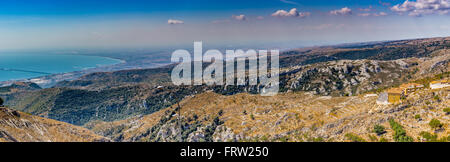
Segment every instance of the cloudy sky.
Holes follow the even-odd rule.
[[[293,0],[162,0],[29,0],[25,1],[11,0],[0,0],[0,50],[42,49],[61,48],[75,49],[80,48],[145,48],[191,45],[195,41],[226,46],[231,45],[280,44],[291,44],[297,46],[305,46],[354,42],[417,38],[424,37],[450,36],[450,0]]]

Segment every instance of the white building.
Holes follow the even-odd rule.
[[[448,79],[444,79],[446,80],[434,81],[430,83],[430,88],[433,89],[438,89],[448,87],[450,86],[450,80]]]

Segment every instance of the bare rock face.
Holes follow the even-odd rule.
[[[196,129],[198,130],[194,132],[190,134],[189,135],[187,141],[190,142],[205,142],[205,129],[204,127],[200,127]]]
[[[383,83],[388,84],[387,80],[398,79],[405,69],[406,63],[400,60],[392,61],[359,60],[340,60],[338,61],[333,61],[297,67],[289,70],[294,72],[288,79],[287,89],[298,91],[312,91],[320,95],[332,95],[336,96],[355,95],[360,94],[367,91],[385,86]],[[390,77],[387,75],[397,75]]]
[[[222,126],[222,125],[217,127],[215,132],[213,136],[213,141],[216,142],[235,142],[239,140],[236,136],[234,132],[233,132],[231,128],[227,128],[226,126]]]
[[[181,141],[181,127],[180,129],[175,122],[173,123],[169,123],[165,124],[162,126],[157,134],[156,138],[161,140],[163,142],[170,142]]]

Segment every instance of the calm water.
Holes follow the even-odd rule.
[[[0,54],[0,81],[14,80],[31,78],[48,75],[50,74],[61,73],[84,70],[91,68],[116,64],[122,62],[119,60],[110,58],[94,56],[70,55],[61,55],[39,54]]]

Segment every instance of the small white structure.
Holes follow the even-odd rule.
[[[363,97],[367,97],[365,98],[370,97],[377,97],[379,95],[375,94],[367,94]]]
[[[436,81],[434,81],[430,83],[430,88],[433,89],[438,89],[448,87],[450,86],[450,80],[448,79],[444,80]]]
[[[382,94],[381,92],[378,96],[378,99],[376,101],[377,104],[382,105],[387,105],[389,104],[388,97],[388,93],[384,92]]]

